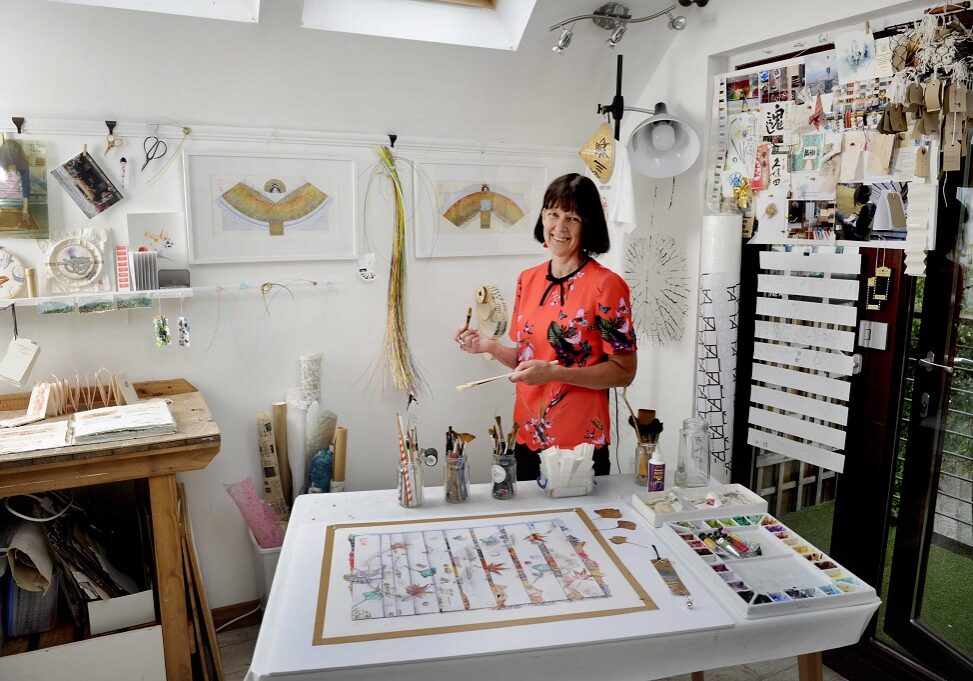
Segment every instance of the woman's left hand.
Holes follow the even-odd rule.
[[[520,362],[515,369],[509,380],[514,383],[523,382],[527,385],[541,385],[555,380],[555,373],[558,369],[555,365],[545,361],[536,359]]]

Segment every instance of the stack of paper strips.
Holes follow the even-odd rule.
[[[87,444],[108,442],[133,438],[151,437],[174,433],[178,429],[167,404],[162,400],[151,400],[134,404],[102,408],[76,413],[72,419],[73,444]]]

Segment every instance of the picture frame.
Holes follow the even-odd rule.
[[[189,262],[193,264],[354,259],[357,255],[358,239],[355,218],[356,194],[356,164],[353,158],[333,156],[300,156],[278,153],[248,153],[184,151],[184,168]]]
[[[541,246],[532,235],[548,182],[565,172],[579,171],[577,156],[573,159],[541,159],[511,163],[509,159],[452,160],[440,159],[418,160],[415,164],[415,254],[417,258],[538,254]]]

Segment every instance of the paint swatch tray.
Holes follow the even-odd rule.
[[[736,484],[723,484],[704,487],[686,488],[675,486],[664,491],[654,492],[640,492],[633,495],[631,503],[634,509],[657,528],[667,521],[698,520],[724,515],[730,516],[761,514],[767,512],[767,501],[742,485]],[[711,493],[720,506],[711,505],[707,497]]]
[[[826,609],[879,601],[875,590],[771,516],[765,513],[664,523],[660,532],[671,549],[677,565],[688,565],[719,598],[742,617],[749,619],[766,617],[806,610]],[[747,558],[737,558],[723,550],[721,555],[708,548],[703,538],[714,533],[729,532],[747,544],[759,544],[762,554]]]

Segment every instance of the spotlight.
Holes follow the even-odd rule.
[[[687,24],[687,21],[685,17],[680,15],[678,16],[674,16],[668,13],[669,19],[669,27],[673,30],[680,31],[686,28]]]
[[[684,7],[689,7],[694,4],[701,8],[706,6],[709,0],[678,0],[679,4]]]
[[[610,37],[606,42],[606,45],[613,50],[621,40],[627,30],[627,26],[625,24],[621,24],[615,29]]]
[[[573,35],[573,27],[563,27],[556,45],[552,48],[554,52],[560,54],[570,45]]]

